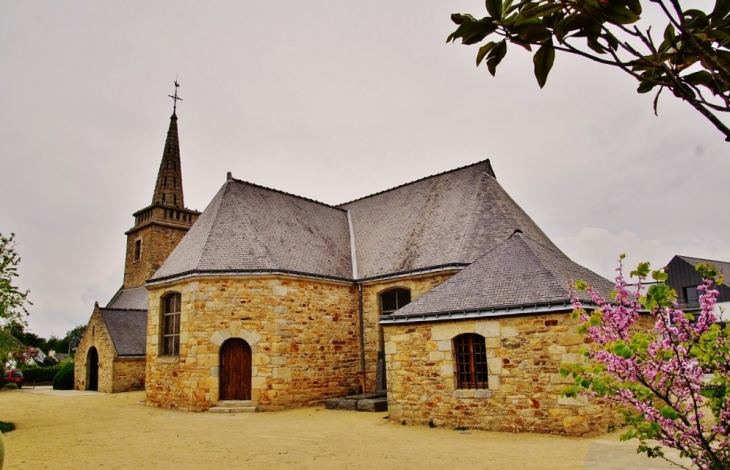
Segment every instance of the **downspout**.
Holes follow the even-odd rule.
[[[358,285],[359,319],[360,328],[359,329],[361,358],[360,357],[361,367],[361,376],[360,380],[362,389],[361,393],[366,393],[366,382],[365,359],[364,329],[363,299],[362,287],[362,283],[358,282],[357,285]]]
[[[364,332],[364,323],[363,300],[362,283],[357,281],[358,276],[356,252],[355,240],[351,212],[347,209],[347,216],[351,249],[352,273],[352,277],[358,289],[358,311],[359,331],[360,353],[360,381],[361,393],[366,393],[366,387],[365,349]]]

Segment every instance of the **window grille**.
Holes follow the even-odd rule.
[[[454,351],[457,374],[457,388],[464,389],[484,389],[488,388],[488,370],[485,340],[481,335],[475,334],[463,334],[454,338]]]

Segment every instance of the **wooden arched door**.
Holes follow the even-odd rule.
[[[98,391],[98,377],[99,359],[97,350],[95,347],[91,347],[88,352],[86,365],[87,369],[87,375],[88,379],[87,384],[87,390]]]
[[[225,341],[220,348],[220,387],[219,394],[220,400],[251,400],[251,375],[252,371],[251,358],[251,349],[249,345],[245,340],[238,338],[232,338]]]

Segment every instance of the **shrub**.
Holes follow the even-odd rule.
[[[44,359],[43,364],[43,366],[46,367],[54,366],[58,364],[58,360],[53,357],[48,356]]]
[[[4,386],[5,389],[18,389],[18,387],[16,383],[12,383],[6,383]]]
[[[72,360],[63,364],[60,369],[55,375],[53,379],[53,389],[60,390],[72,390],[74,387],[74,364]]]

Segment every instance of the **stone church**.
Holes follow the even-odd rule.
[[[135,224],[128,232],[124,285],[105,308],[96,306],[76,356],[76,388],[113,392],[144,386],[148,406],[203,412],[223,401],[243,401],[259,412],[318,404],[331,398],[386,389],[389,419],[408,424],[585,435],[604,432],[621,421],[613,411],[588,399],[560,398],[566,380],[557,373],[561,363],[580,361],[579,350],[585,343],[570,315],[568,281],[581,278],[608,293],[611,283],[568,259],[499,184],[489,159],[334,206],[237,179],[230,174],[202,214],[185,208],[176,116],[173,112],[151,205],[135,213]]]

